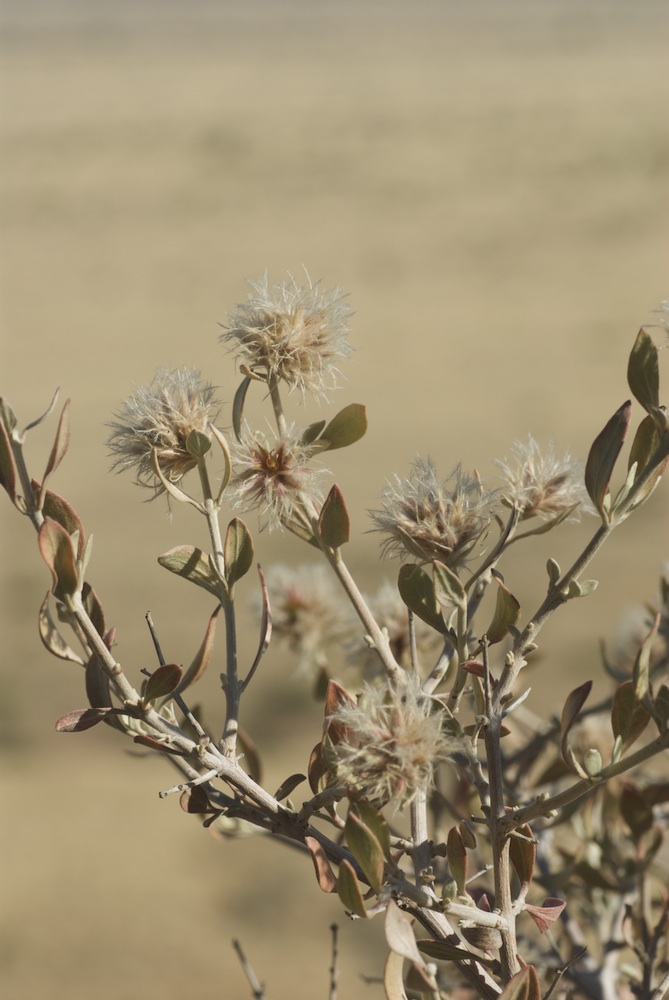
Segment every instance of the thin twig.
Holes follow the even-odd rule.
[[[265,996],[264,988],[258,980],[252,967],[249,963],[238,940],[233,938],[232,945],[239,958],[242,968],[251,987],[254,1000],[264,1000]]]
[[[329,970],[330,974],[330,982],[328,1000],[337,1000],[337,986],[339,974],[338,955],[338,925],[334,922],[330,927],[332,938],[332,958],[331,965]]]

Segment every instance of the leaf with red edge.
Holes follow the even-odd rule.
[[[69,534],[62,526],[50,517],[46,517],[39,530],[38,537],[38,543],[42,557],[51,571],[53,582],[52,591],[57,598],[67,605],[69,601],[77,592],[79,586],[73,544]]]
[[[309,836],[305,836],[305,843],[309,851],[314,867],[318,884],[322,891],[328,893],[334,893],[337,889],[337,880],[333,872],[323,847],[316,838]]]
[[[567,904],[565,900],[559,898],[547,897],[541,906],[526,904],[525,909],[532,918],[542,934],[558,919]]]
[[[106,708],[89,708],[81,710],[76,710],[66,714],[57,721],[55,727],[57,732],[79,732],[91,728],[101,722],[112,712],[117,710]]]
[[[60,417],[56,434],[52,448],[43,477],[42,490],[48,478],[61,462],[67,451],[69,444],[70,437],[69,418],[69,408],[71,400],[69,398],[65,403]]]
[[[339,684],[330,678],[326,690],[324,712],[325,718],[324,733],[326,732],[334,745],[347,737],[348,729],[342,722],[331,718],[337,711],[340,706],[356,705],[356,700]]]
[[[317,794],[327,788],[330,782],[332,775],[325,759],[321,741],[313,749],[310,756],[308,767],[308,776],[309,784],[313,793]]]
[[[50,490],[45,490],[42,500],[42,512],[45,517],[50,517],[64,528],[69,535],[74,536],[78,531],[77,559],[82,559],[86,543],[86,534],[82,520],[68,501],[59,495]],[[33,488],[40,489],[39,485],[33,480]]]
[[[138,734],[134,736],[133,743],[144,746],[150,749],[164,754],[168,754],[176,756],[182,756],[181,752],[168,744],[144,734]]]
[[[184,790],[180,797],[180,806],[182,810],[190,814],[202,815],[216,813],[217,811],[211,804],[205,791],[202,785],[196,785]]]
[[[585,473],[585,483],[588,494],[605,523],[609,523],[609,515],[605,505],[605,499],[609,490],[610,479],[616,462],[626,436],[631,418],[632,404],[628,399],[613,415],[592,444],[586,464]]]
[[[183,675],[183,669],[176,663],[160,665],[149,678],[146,683],[143,694],[143,702],[149,703],[169,695],[177,688]]]

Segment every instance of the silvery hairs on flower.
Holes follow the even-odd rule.
[[[352,349],[348,341],[351,310],[339,288],[326,292],[321,291],[318,283],[301,288],[292,276],[272,286],[266,273],[257,280],[248,282],[252,290],[246,303],[237,305],[219,339],[234,352],[238,364],[264,377],[271,383],[284,382],[290,391],[299,390],[303,397],[308,393],[324,399],[329,390],[336,388],[340,374],[337,365],[351,354]]]
[[[106,443],[115,460],[111,468],[116,471],[134,470],[137,484],[153,490],[155,497],[166,491],[155,472],[153,462],[154,449],[162,473],[169,482],[176,483],[198,463],[187,447],[188,435],[195,431],[211,437],[210,425],[217,419],[219,404],[215,397],[215,387],[203,380],[200,371],[184,368],[170,369],[159,367],[149,385],[138,387],[114,415],[115,419],[108,426],[112,429]]]
[[[381,495],[382,508],[369,512],[376,529],[383,535],[382,550],[385,556],[398,556],[403,559],[410,555],[429,561],[436,559],[453,568],[462,565],[475,547],[486,535],[498,497],[498,491],[484,490],[478,478],[463,473],[459,465],[446,480],[439,481],[433,461],[417,458],[413,463],[409,476],[403,479],[396,475]]]
[[[526,443],[517,441],[513,448],[513,461],[496,461],[506,484],[503,493],[503,502],[519,506],[522,519],[538,516],[543,519],[551,519],[570,512],[568,520],[579,520],[581,512],[593,513],[585,487],[583,464],[573,459],[567,451],[562,459],[556,456],[552,442],[543,451],[530,434]]]

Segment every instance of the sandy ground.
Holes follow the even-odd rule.
[[[371,431],[355,450],[332,455],[332,468],[354,512],[350,565],[370,587],[382,574],[365,515],[389,474],[406,472],[415,453],[430,454],[445,476],[460,460],[487,478],[515,440],[531,434],[584,458],[595,434],[626,397],[625,363],[638,326],[667,294],[666,18],[660,3],[374,3],[134,3],[4,0],[2,39],[2,390],[26,423],[45,408],[56,385],[72,400],[72,450],[53,485],[69,497],[96,538],[91,577],[119,634],[118,655],[133,673],[154,662],[142,615],[151,608],[170,659],[188,662],[199,642],[210,607],[157,567],[154,556],[180,542],[205,540],[190,513],[146,504],[127,478],[108,476],[104,424],[135,382],[148,382],[157,364],[199,366],[231,401],[236,375],[217,341],[218,325],[246,294],[245,278],[302,271],[351,293],[356,353],[333,405],[367,402]],[[342,998],[381,996],[380,986],[361,986],[360,975],[379,975],[382,928],[347,924],[335,900],[321,896],[302,857],[256,840],[218,844],[156,792],[174,780],[160,761],[134,761],[113,733],[55,734],[54,719],[84,702],[79,671],[50,659],[36,637],[36,611],[49,583],[27,525],[4,504],[0,510],[2,657],[2,979],[12,1000],[199,996],[206,1000],[250,995],[229,943],[240,937],[271,997],[302,1000],[327,996],[328,925],[342,920]],[[668,550],[666,488],[597,560],[598,592],[546,631],[542,676],[532,683],[557,706],[576,679],[599,675],[597,647],[634,603],[652,597]],[[265,754],[269,787],[306,765],[320,719],[285,659],[275,655],[249,698],[244,719]],[[543,586],[546,556],[568,563],[589,531],[585,526],[553,535],[507,566],[507,579],[529,612]],[[304,558],[291,542],[263,534],[258,547],[263,563]],[[37,476],[48,454],[49,434],[37,431],[32,446]],[[222,712],[214,673],[202,683],[214,714]]]

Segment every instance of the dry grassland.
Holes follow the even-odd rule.
[[[157,363],[201,367],[231,400],[235,374],[217,342],[218,323],[245,294],[244,278],[301,270],[351,292],[356,353],[335,403],[367,402],[370,433],[353,451],[332,456],[332,468],[354,512],[353,566],[369,587],[381,576],[364,514],[392,471],[403,473],[416,453],[430,454],[445,475],[460,460],[487,476],[516,439],[531,434],[583,457],[594,435],[627,395],[624,365],[638,325],[667,293],[666,23],[662,5],[648,2],[359,3],[132,3],[5,0],[2,40],[2,390],[26,422],[44,408],[57,384],[73,401],[72,452],[53,485],[71,499],[96,539],[91,576],[119,635],[118,655],[133,675],[154,661],[142,617],[151,608],[170,660],[188,661],[199,642],[210,606],[157,567],[154,556],[176,544],[204,539],[189,513],[146,504],[127,478],[108,477],[104,423],[135,382],[148,382]],[[2,730],[2,977],[11,1000],[127,1000],[190,996],[213,1000],[250,995],[228,943],[240,936],[272,998],[326,997],[329,922],[342,920],[342,998],[382,996],[357,978],[380,973],[381,927],[348,925],[335,900],[321,897],[301,856],[256,841],[216,843],[156,792],[173,780],[161,762],[132,760],[112,733],[56,735],[53,720],[83,703],[80,672],[50,659],[38,643],[34,619],[48,582],[27,526],[3,504],[1,512]],[[632,602],[652,597],[662,562],[669,556],[666,488],[596,563],[601,589],[548,631],[533,705],[563,697],[574,679],[597,675],[599,635],[610,635]],[[275,654],[250,698],[245,721],[265,754],[269,786],[305,766],[321,721],[285,659]],[[585,528],[549,536],[528,572],[520,555],[507,568],[507,579],[529,614],[550,553],[566,564],[585,537]],[[260,559],[304,557],[281,538],[260,536]],[[38,470],[49,447],[44,433],[34,441]],[[218,712],[215,669],[203,684]]]

